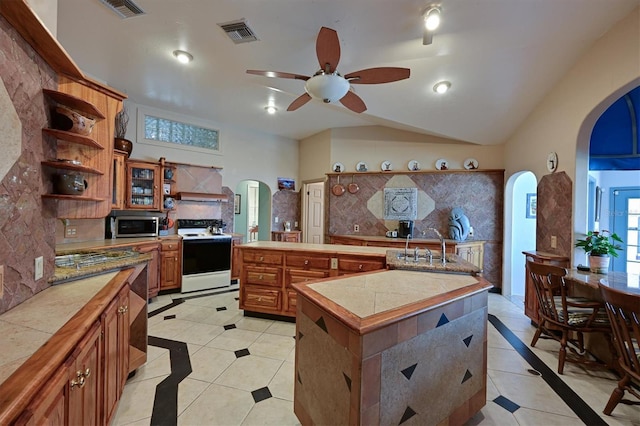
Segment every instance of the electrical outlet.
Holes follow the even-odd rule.
[[[274,219],[274,222],[277,223],[279,222],[279,217],[276,216]]]
[[[3,297],[3,292],[4,288],[3,284],[4,280],[4,265],[0,265],[0,299],[4,298]]]
[[[338,258],[331,258],[331,269],[338,269]]]
[[[77,227],[75,226],[66,226],[65,229],[65,238],[76,238],[77,236]]]
[[[354,232],[359,232],[359,226],[360,225],[356,224],[354,226]]]
[[[297,228],[298,228],[298,221],[295,221],[294,223],[294,227]]]
[[[473,227],[471,227],[469,228],[469,232],[468,236],[470,236],[470,237],[474,235],[474,231]]]
[[[557,236],[551,236],[551,248],[557,248]]]
[[[40,280],[43,276],[43,256],[42,256],[35,258],[35,280]]]

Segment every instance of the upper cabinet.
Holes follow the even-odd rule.
[[[127,183],[126,192],[126,201],[125,206],[127,209],[142,210],[161,210],[161,193],[160,188],[162,181],[160,164],[155,163],[151,163],[139,161],[126,161],[126,168]]]

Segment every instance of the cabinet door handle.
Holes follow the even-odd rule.
[[[304,264],[307,265],[309,264],[309,260],[305,259]]]
[[[263,275],[262,274],[259,276],[259,280],[262,280],[263,279]]]
[[[361,272],[363,270],[363,266],[361,263],[358,268]]]
[[[72,380],[70,383],[70,387],[72,391],[76,386],[79,388],[80,388],[84,387],[85,383],[85,379],[83,375],[82,376],[80,372],[78,372],[78,380]]]
[[[264,261],[264,257],[262,255],[259,260],[262,261]]]

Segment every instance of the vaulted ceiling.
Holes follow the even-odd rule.
[[[97,0],[58,0],[58,39],[84,72],[126,93],[133,102],[199,118],[299,140],[329,128],[380,125],[484,145],[503,143],[575,62],[603,34],[640,4],[640,0],[440,0],[443,20],[430,45],[422,45],[423,26],[422,13],[431,2],[407,0],[134,0],[145,14],[123,20]],[[360,115],[340,105],[313,100],[296,111],[287,113],[286,107],[304,91],[304,81],[247,75],[246,69],[272,70],[312,76],[319,68],[315,49],[317,36],[322,25],[337,30],[342,52],[337,71],[343,74],[365,68],[384,66],[411,68],[411,78],[393,83],[351,86],[369,108]],[[259,41],[235,45],[217,24],[243,18],[255,32]],[[172,52],[178,48],[192,53],[194,61],[185,66],[175,61]],[[437,95],[432,88],[440,79],[453,83],[447,95]],[[279,109],[276,115],[267,115],[264,108],[271,102]]]

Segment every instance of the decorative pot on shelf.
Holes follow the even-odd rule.
[[[82,195],[86,188],[88,188],[88,184],[81,173],[67,172],[54,175],[54,186],[56,193],[66,195]]]
[[[164,171],[164,178],[170,180],[173,178],[173,170],[170,168],[165,168]]]
[[[129,157],[132,151],[133,146],[132,142],[126,139],[117,137],[115,138],[114,139],[114,149],[126,152],[127,154],[127,158]]]
[[[590,254],[588,257],[590,270],[592,273],[607,274],[609,269],[610,257],[609,255],[596,255]]]

